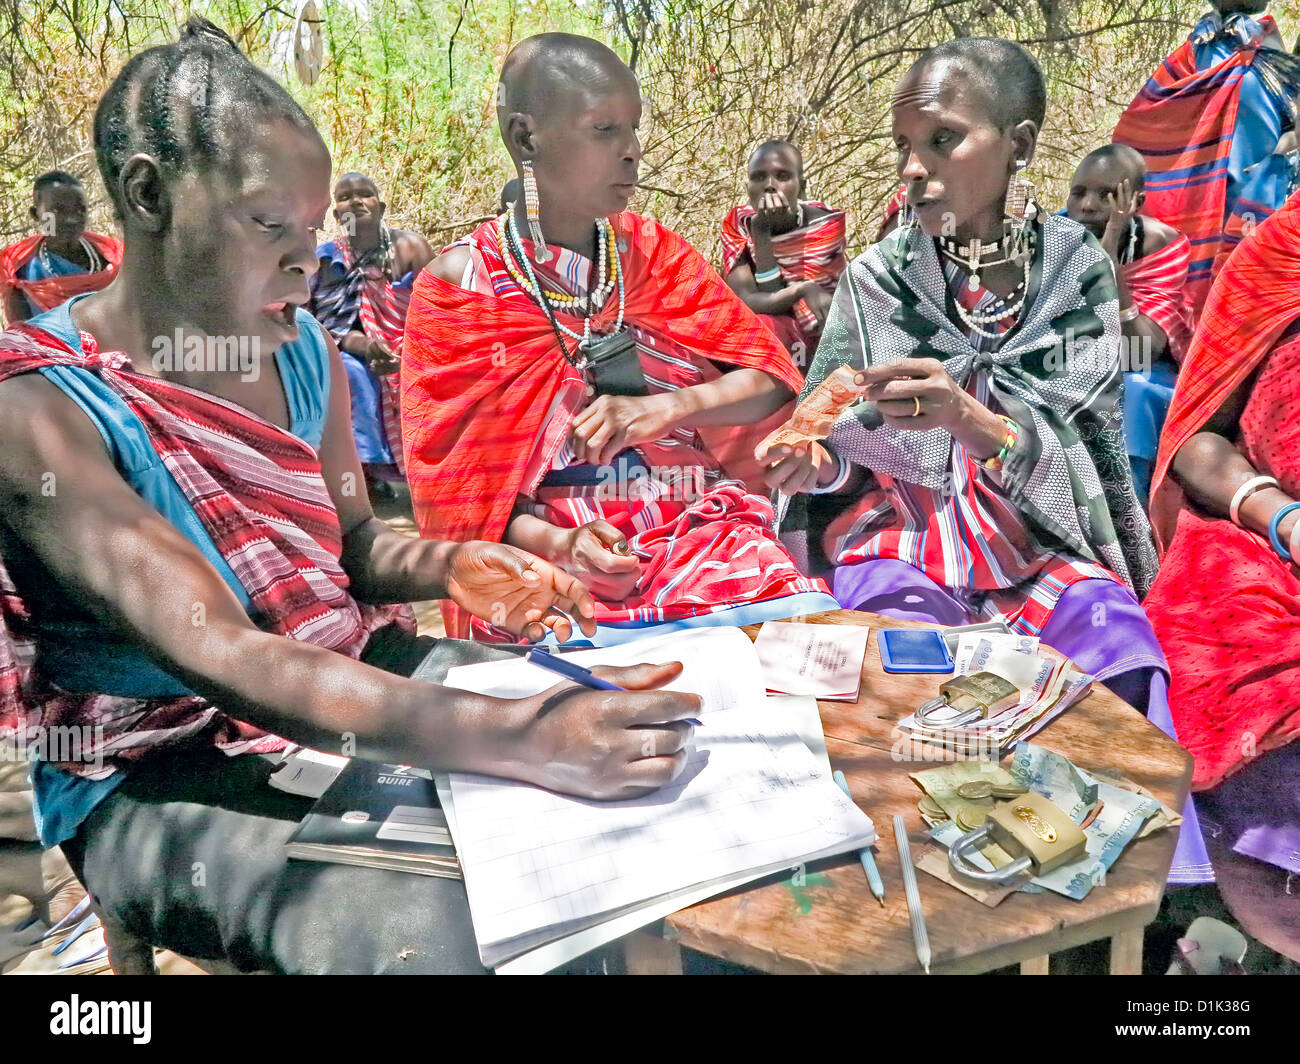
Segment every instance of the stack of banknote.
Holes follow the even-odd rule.
[[[960,761],[911,775],[925,792],[918,805],[937,846],[922,853],[917,866],[992,906],[1017,889],[1032,893],[1047,890],[1081,900],[1099,883],[1131,841],[1180,822],[1181,818],[1153,797],[1130,784],[1096,778],[1062,756],[1030,743],[1020,742],[1007,766],[989,761]],[[946,849],[962,834],[979,826],[1000,797],[1010,798],[1028,790],[1044,795],[1079,824],[1088,840],[1086,855],[1043,876],[1026,877],[1006,887],[988,887],[955,877],[946,863]],[[971,859],[986,870],[1005,866],[1013,857],[993,842],[986,842]]]
[[[963,634],[954,657],[956,675],[966,675],[987,670],[1017,685],[1021,693],[1018,705],[991,716],[958,726],[945,725],[945,720],[957,718],[958,712],[934,711],[929,727],[920,725],[914,715],[902,719],[898,726],[919,741],[935,744],[965,754],[988,756],[990,751],[1002,751],[1035,734],[1089,692],[1094,678],[1077,670],[1070,660],[1057,654],[1041,653],[1038,637],[992,633]]]

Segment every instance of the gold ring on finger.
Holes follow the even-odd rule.
[[[911,416],[915,417],[921,415],[922,409],[921,400],[919,396],[914,396],[915,409]]]

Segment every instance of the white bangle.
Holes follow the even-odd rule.
[[[815,487],[811,489],[810,494],[818,495],[829,494],[840,490],[848,480],[851,470],[851,464],[827,448],[826,453],[839,464],[839,472],[833,481],[824,487]]]
[[[1240,527],[1239,515],[1241,507],[1249,496],[1267,486],[1279,487],[1278,481],[1272,477],[1260,475],[1250,479],[1239,486],[1231,501],[1229,509],[1229,516],[1232,523]]]
[[[1122,308],[1119,312],[1119,320],[1121,324],[1131,322],[1137,318],[1141,312],[1135,304],[1131,304],[1128,308]]]

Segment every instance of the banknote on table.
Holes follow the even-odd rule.
[[[863,396],[865,389],[853,383],[859,371],[849,366],[840,366],[816,387],[797,407],[788,421],[764,439],[755,449],[755,457],[760,461],[776,446],[800,447],[828,437],[836,419]]]
[[[1183,822],[1183,816],[1172,810],[1167,804],[1161,803],[1159,812],[1146,823],[1136,838],[1141,839],[1169,827],[1179,827]],[[1089,774],[1102,783],[1106,783],[1158,801],[1148,790],[1131,781],[1097,772]]]
[[[1103,804],[1100,812],[1083,831],[1088,841],[1085,857],[1031,880],[1028,891],[1044,888],[1078,900],[1086,896],[1112,866],[1122,852],[1137,836],[1143,826],[1160,811],[1160,803],[1153,798],[1099,781],[1061,756],[1031,743],[1022,742],[1016,747],[1010,771],[1018,782],[1045,796],[1079,823],[1100,799]]]
[[[1031,894],[1049,890],[1077,900],[1084,898],[1114,864],[1128,844],[1140,837],[1145,826],[1160,820],[1167,811],[1153,796],[1140,794],[1119,783],[1097,779],[1062,756],[1024,741],[1017,745],[1009,768],[989,762],[957,762],[911,775],[954,819],[930,826],[929,836],[944,850],[964,833],[954,820],[962,805],[969,804],[956,791],[963,784],[977,780],[1000,783],[1015,782],[1045,796],[1080,824],[1100,800],[1101,811],[1083,831],[1088,841],[1086,855],[1043,876],[1036,876],[1007,887],[1006,893],[1019,889]],[[993,892],[983,897],[977,892],[989,889],[959,880],[948,867],[945,852],[940,859],[918,862],[918,867],[989,905],[998,904]],[[971,860],[984,869],[1003,867],[1012,858],[996,844],[985,842]]]
[[[990,670],[1021,689],[1020,703],[993,716],[953,728],[944,726],[946,712],[938,707],[931,713],[932,727],[921,728],[913,714],[897,722],[900,729],[913,733],[917,739],[963,753],[984,754],[995,747],[1004,751],[1025,736],[1039,731],[1091,690],[1092,677],[1077,671],[1068,659],[1056,653],[1041,653],[1038,637],[989,633],[963,634],[953,659],[958,675]],[[955,709],[949,716],[956,719]]]

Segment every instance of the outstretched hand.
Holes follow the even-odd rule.
[[[569,617],[576,618],[582,632],[590,637],[596,633],[595,605],[590,593],[580,581],[556,566],[535,556],[505,545],[479,541],[459,544],[448,561],[447,593],[455,602],[476,616],[515,635],[538,641],[552,630],[560,642],[566,641],[573,633]]]

